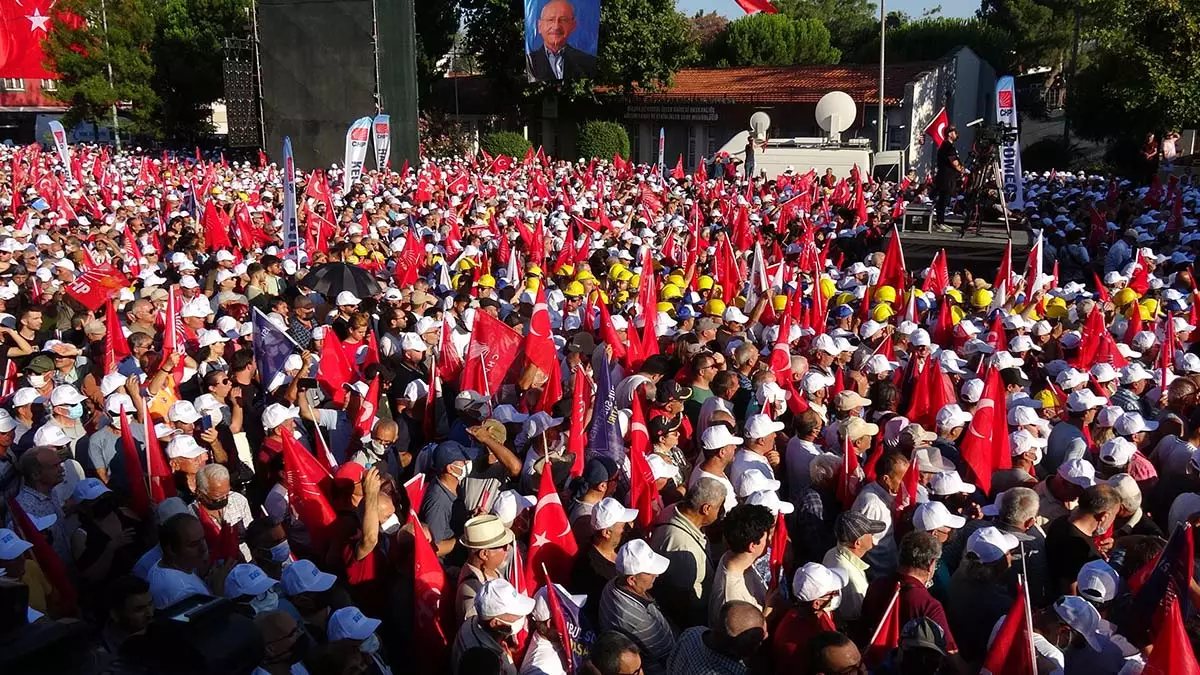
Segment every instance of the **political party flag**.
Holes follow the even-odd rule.
[[[615,386],[613,382],[608,359],[604,345],[598,345],[593,355],[593,373],[596,379],[597,390],[587,448],[587,455],[599,455],[607,457],[619,465],[623,465],[626,455],[618,423],[618,416],[615,398]]]
[[[903,517],[904,513],[916,509],[919,490],[920,472],[915,450],[910,455],[910,464],[902,479],[901,486],[897,493],[893,507],[894,517]],[[865,472],[869,475],[874,475],[874,467],[878,460],[878,454],[868,460],[869,469],[865,467]]]
[[[985,385],[979,402],[961,443],[962,457],[974,472],[974,481],[986,494],[990,494],[992,473],[997,470],[1010,468],[1012,460],[1009,447],[1009,437],[1006,424],[1007,414],[1006,396],[998,369],[992,367],[984,375]]]
[[[546,573],[562,578],[569,578],[574,557],[578,552],[578,547],[568,518],[554,483],[549,462],[542,471],[537,502],[533,516],[531,529],[532,537],[528,552],[528,578],[533,579],[538,586],[545,582]]]
[[[413,567],[413,616],[414,644],[421,645],[415,652],[416,672],[430,675],[445,672],[448,664],[446,619],[447,607],[445,601],[446,580],[443,568],[427,538],[416,514],[418,502],[414,502],[413,508],[410,512],[410,521],[416,534],[414,538]]]
[[[924,130],[925,135],[927,135],[935,142],[935,147],[939,147],[946,139],[946,129],[949,124],[949,118],[945,107],[943,107],[934,117],[930,123]]]
[[[19,502],[14,497],[7,500],[9,513],[16,534],[32,545],[32,552],[45,578],[56,591],[60,611],[65,617],[76,614],[77,593],[69,578],[65,564],[41,531],[39,531]]]
[[[377,169],[381,171],[386,169],[389,164],[391,147],[390,130],[390,116],[387,114],[378,114],[372,122],[375,157]]]
[[[106,331],[104,357],[104,373],[114,372],[121,361],[130,356],[132,353],[118,317],[114,303],[108,302],[105,308],[105,325]]]
[[[574,461],[570,474],[572,478],[582,476],[585,460],[587,437],[587,431],[585,427],[588,402],[592,393],[590,384],[586,374],[581,366],[576,366],[573,377],[572,399],[567,446],[567,451],[574,454]]]
[[[505,380],[520,351],[523,339],[520,333],[485,312],[477,312],[463,367],[461,379],[461,390],[469,390],[484,394],[489,397],[493,396]]]
[[[1179,602],[1171,602],[1163,615],[1163,621],[1156,631],[1151,652],[1142,671],[1143,675],[1200,675],[1200,665],[1197,661],[1188,632],[1185,628]]]
[[[153,515],[145,474],[143,470],[139,452],[129,424],[129,418],[123,407],[120,413],[120,429],[122,445],[122,464],[128,486],[130,500],[129,507],[142,518],[148,521]]]
[[[346,393],[344,386],[355,381],[356,375],[354,364],[348,356],[342,342],[333,331],[329,329],[323,342],[321,355],[316,378],[317,382],[321,385],[327,395],[340,407],[345,401]]]
[[[342,187],[341,191],[343,196],[347,194],[362,175],[371,135],[372,119],[368,117],[363,117],[354,121],[348,129],[345,141],[345,150],[343,166]]]
[[[71,166],[69,144],[68,146],[66,132],[62,124],[59,120],[53,120],[49,122],[49,127],[55,145],[59,160],[63,168],[66,169]]]
[[[1144,636],[1156,623],[1156,617],[1170,604],[1179,603],[1182,616],[1190,613],[1189,590],[1193,575],[1194,546],[1192,526],[1182,522],[1175,529],[1148,575],[1140,573],[1133,575],[1130,580],[1130,587],[1134,592],[1132,600],[1119,627],[1123,635]]]
[[[321,486],[322,481],[329,481],[331,477],[311,453],[305,448],[290,434],[282,434],[282,452],[284,468],[283,484],[287,491],[290,505],[305,525],[311,535],[315,547],[319,549],[326,541],[329,527],[337,517]]]
[[[218,523],[207,510],[201,506],[197,506],[196,512],[202,525],[209,554],[209,560],[215,564],[219,561],[228,560],[236,558],[240,561],[238,534],[227,522]]]
[[[508,566],[505,577],[518,593],[532,597],[536,587],[530,575],[532,571],[525,563],[520,546],[514,546],[512,559]],[[527,624],[514,636],[519,650],[523,653],[526,647],[529,636]],[[485,494],[484,499],[488,499]],[[481,504],[486,503],[481,500]]]
[[[670,173],[671,177],[677,180],[682,180],[686,174],[684,169],[682,153],[677,157],[677,163],[671,171]]]
[[[925,429],[937,429],[936,417],[941,408],[956,401],[952,384],[943,371],[939,359],[929,357],[924,368],[917,377],[917,381],[912,393],[910,405],[905,415],[913,422],[920,423]]]
[[[546,596],[552,624],[558,634],[561,659],[563,663],[565,672],[569,675],[580,672],[595,636],[564,587],[547,579]]]
[[[1037,672],[1034,650],[1030,609],[1024,577],[1019,577],[1017,588],[1017,597],[995,636],[989,648],[981,670],[981,675],[1029,675]]]
[[[647,425],[646,403],[643,389],[639,387],[636,391],[632,403],[632,414],[629,426],[630,448],[629,452],[630,470],[630,506],[638,510],[636,522],[639,527],[649,528],[657,512],[656,504],[661,503],[652,471],[648,463],[647,456],[651,446]]]
[[[253,308],[251,317],[252,331],[252,350],[257,368],[263,383],[270,384],[278,374],[283,372],[286,358],[299,350],[298,346],[288,334],[273,323],[257,308]]]
[[[873,667],[883,662],[892,651],[899,646],[900,638],[900,633],[902,626],[900,609],[900,585],[896,584],[896,589],[886,609],[873,633],[864,656],[864,662]]]
[[[66,293],[89,310],[94,311],[114,296],[122,289],[130,286],[130,282],[127,277],[118,270],[110,263],[90,266],[77,278],[65,287]]]

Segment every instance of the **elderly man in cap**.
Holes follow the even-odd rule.
[[[1088,452],[1088,444],[1083,430],[1092,424],[1100,408],[1107,404],[1107,399],[1098,396],[1088,389],[1080,389],[1069,394],[1066,405],[1067,411],[1067,419],[1054,425],[1049,436],[1043,468],[1048,471],[1056,471],[1061,464],[1070,459],[1081,459],[1086,457]]]
[[[735,455],[735,449],[744,442],[742,438],[732,434],[729,427],[724,424],[717,424],[703,431],[700,438],[700,442],[703,453],[703,459],[696,466],[689,479],[689,485],[693,485],[702,478],[711,478],[721,483],[727,489],[724,507],[727,512],[737,504],[736,493],[727,473]]]
[[[632,638],[641,647],[644,671],[649,675],[664,673],[676,639],[675,629],[661,611],[656,600],[650,593],[658,577],[667,571],[671,563],[669,559],[657,553],[644,540],[634,539],[622,546],[616,560],[617,576],[604,587],[599,600],[599,627],[603,630],[616,630]]]
[[[835,617],[844,622],[856,622],[861,614],[862,599],[868,587],[868,580],[865,573],[869,566],[862,558],[874,547],[874,535],[881,534],[886,526],[881,522],[871,520],[859,514],[847,511],[839,515],[835,523],[834,532],[837,544],[826,553],[822,561],[823,565],[832,570],[837,570],[845,575],[847,582],[842,591],[840,605],[835,611]]]
[[[420,521],[428,527],[433,544],[439,557],[445,557],[453,550],[467,520],[469,514],[460,492],[460,485],[471,471],[471,457],[463,445],[454,441],[444,441],[434,450],[429,468],[437,476],[426,489],[419,511]]]
[[[898,568],[893,572],[872,581],[864,598],[860,636],[870,639],[870,632],[879,624],[899,585],[900,593],[899,604],[901,621],[906,622],[916,617],[925,616],[937,623],[946,635],[947,652],[952,654],[958,651],[942,604],[931,595],[927,588],[932,579],[942,554],[942,545],[934,535],[926,532],[910,532],[900,543]]]
[[[821,632],[835,630],[833,614],[841,604],[841,594],[847,583],[847,577],[843,571],[831,569],[821,564],[809,562],[798,568],[793,576],[791,588],[796,600],[794,606],[789,609],[773,632],[771,648],[775,663],[775,673],[805,672],[807,660],[807,644]]]
[[[757,468],[770,476],[781,463],[780,455],[776,448],[776,435],[785,429],[785,424],[771,419],[767,414],[758,414],[747,417],[744,429],[745,444],[735,452],[729,471],[732,476],[739,476],[753,468]]]
[[[586,517],[590,522],[590,535],[583,549],[574,559],[571,577],[571,587],[590,597],[598,597],[606,584],[617,575],[615,563],[620,545],[627,539],[626,533],[631,523],[637,518],[638,510],[625,508],[617,499],[606,497],[599,502]],[[598,605],[589,608],[588,617],[594,620]]]
[[[473,517],[466,522],[459,542],[468,552],[466,561],[459,574],[456,599],[456,610],[459,623],[475,615],[475,599],[480,589],[488,581],[501,578],[500,570],[507,561],[507,552],[514,540],[513,532],[496,515],[489,514]]]
[[[883,455],[876,464],[876,480],[864,485],[857,496],[850,510],[863,516],[869,520],[882,522],[886,528],[880,533],[871,535],[875,538],[875,544],[865,557],[873,573],[868,577],[879,577],[893,573],[897,565],[897,544],[894,531],[892,513],[897,495],[910,463],[909,459],[899,452],[888,452]]]
[[[392,671],[388,664],[389,660],[382,650],[381,642],[376,632],[382,624],[381,620],[365,616],[361,610],[356,607],[351,606],[341,608],[331,614],[328,623],[328,638],[330,643],[345,641],[358,646],[358,651],[372,659],[373,671],[383,675],[391,675]]]
[[[1043,527],[1050,522],[1069,513],[1074,507],[1082,491],[1096,483],[1096,473],[1093,465],[1086,459],[1072,459],[1060,465],[1055,473],[1033,488],[1039,497],[1039,520],[1038,525]]]

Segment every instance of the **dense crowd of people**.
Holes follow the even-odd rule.
[[[995,276],[960,267],[943,250],[926,266],[906,265],[896,225],[907,203],[931,200],[928,182],[788,170],[776,178],[692,174],[622,161],[551,161],[544,156],[457,158],[349,175],[336,168],[299,175],[293,212],[285,175],[274,165],[165,154],[160,157],[73,146],[69,160],[35,147],[0,149],[0,617],[0,673],[396,673],[665,675],[1195,672],[1191,528],[1200,513],[1200,348],[1194,267],[1198,189],[1175,179],[1143,185],[1083,174],[1026,175],[1025,208],[1012,214],[1032,246],[1003,256]]]

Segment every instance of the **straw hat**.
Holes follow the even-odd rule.
[[[514,534],[497,515],[490,514],[473,517],[465,523],[464,532],[459,541],[465,547],[471,549],[491,549],[506,546],[514,541]]]

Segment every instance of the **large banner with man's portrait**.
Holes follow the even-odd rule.
[[[559,82],[574,78],[589,76],[595,73],[601,0],[525,0],[525,45],[527,78],[531,82]]]

